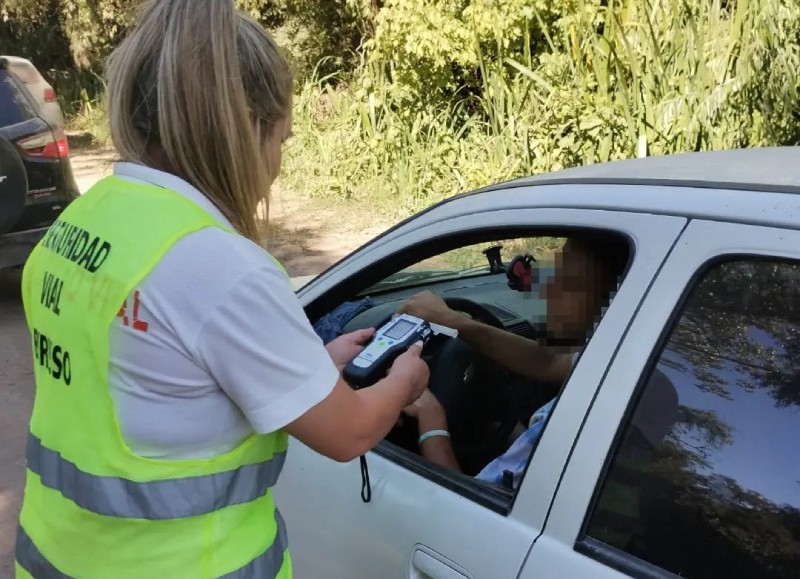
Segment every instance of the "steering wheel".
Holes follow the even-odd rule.
[[[445,408],[455,454],[464,473],[475,476],[483,466],[506,450],[508,439],[517,424],[518,418],[514,409],[513,392],[509,383],[509,372],[501,366],[480,354],[463,340],[457,338],[445,341],[431,363],[429,388]],[[466,313],[476,320],[504,330],[502,322],[487,308],[471,300],[463,298],[445,298],[445,303],[452,309]]]

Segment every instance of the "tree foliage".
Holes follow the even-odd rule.
[[[318,195],[354,196],[379,193],[397,197],[404,214],[446,196],[494,182],[573,166],[640,156],[702,150],[794,144],[800,139],[800,4],[793,0],[570,0],[559,2],[535,0],[236,0],[237,5],[262,21],[288,53],[298,81],[295,140],[287,152],[287,184]],[[92,93],[103,86],[97,81],[105,58],[129,27],[131,9],[138,0],[6,0],[0,9],[0,50],[34,57],[37,66]]]
[[[494,61],[523,52],[528,52],[544,46],[543,25],[551,22],[562,12],[550,8],[553,3],[542,0],[510,0],[503,2],[484,0],[388,0],[375,17],[375,36],[367,42],[367,48],[373,61],[388,63],[392,72],[392,81],[413,98],[420,99],[430,96],[452,96],[464,89],[474,92],[479,88],[481,63],[487,59]]]
[[[45,69],[62,66],[64,52],[55,50],[56,46],[49,45],[50,38],[41,34],[41,24],[47,24],[61,38],[56,41],[66,40],[67,55],[71,56],[73,67],[101,70],[102,60],[119,39],[129,23],[132,10],[136,4],[136,0],[8,0],[0,10],[0,19],[11,25],[10,34],[3,37],[4,42],[16,41],[23,56],[37,54],[37,65]],[[47,53],[36,49],[40,46],[46,47]]]
[[[643,0],[573,0],[566,2],[455,0],[388,0],[375,11],[373,34],[365,36],[363,65],[338,74],[339,85],[311,82],[304,87],[295,117],[304,128],[287,157],[289,169],[299,175],[291,184],[321,195],[359,196],[378,191],[396,195],[408,212],[447,196],[498,181],[573,166],[640,156],[692,151],[793,144],[800,140],[800,48],[800,5],[790,0]]]
[[[0,6],[0,53],[15,54],[29,58],[57,84],[59,76],[84,79],[102,76],[105,59],[132,24],[135,11],[141,4],[141,0],[5,0]],[[374,0],[334,0],[326,3],[309,0],[233,0],[238,7],[257,19],[271,31],[285,50],[299,79],[306,78],[323,60],[322,73],[328,73],[354,66],[358,58],[357,51],[362,42],[362,36],[371,32],[372,11],[379,9]]]

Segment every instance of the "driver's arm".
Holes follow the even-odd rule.
[[[434,395],[427,388],[420,397],[411,405],[404,409],[402,413],[417,419],[418,423],[419,434],[439,430],[447,431],[448,429],[445,410]],[[458,472],[462,472],[454,452],[450,439],[444,436],[434,436],[423,441],[420,445],[420,452],[423,457],[440,466]]]
[[[552,352],[533,341],[504,330],[474,320],[449,308],[441,297],[429,291],[424,291],[409,298],[398,311],[416,316],[431,322],[453,328],[459,332],[459,337],[468,343],[480,353],[518,375],[559,386],[566,380],[572,365],[571,355]]]

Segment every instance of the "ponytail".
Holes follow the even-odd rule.
[[[290,114],[292,81],[288,66],[274,42],[258,23],[235,9],[231,0],[153,0],[144,6],[137,25],[113,53],[108,68],[110,126],[112,139],[122,158],[168,170],[188,181],[207,196],[244,236],[258,242],[258,231],[255,215],[259,202],[268,203],[270,185],[277,176],[277,168],[267,166],[264,154],[266,138],[271,137],[278,122]]]

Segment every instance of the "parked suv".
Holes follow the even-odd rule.
[[[66,206],[79,195],[70,163],[68,142],[63,129],[53,127],[44,120],[39,105],[23,83],[11,69],[7,58],[0,58],[0,269],[23,265],[33,247]]]

